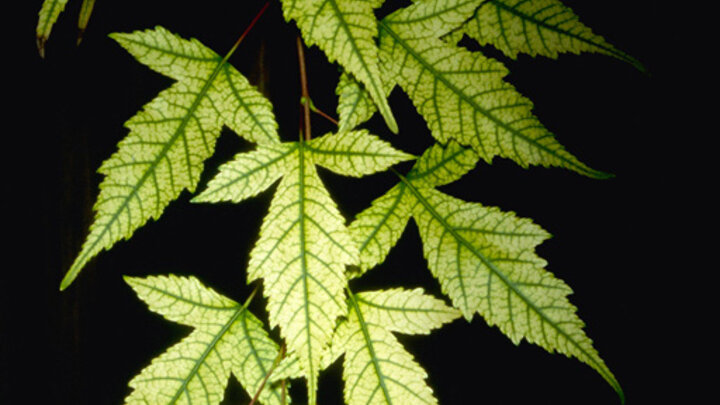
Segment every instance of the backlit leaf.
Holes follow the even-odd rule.
[[[177,80],[171,87],[163,91],[125,124],[131,131],[119,144],[117,152],[98,169],[105,177],[95,206],[96,216],[84,245],[62,282],[61,289],[66,288],[90,259],[119,240],[128,238],[149,219],[157,219],[167,205],[186,189],[193,192],[200,178],[204,161],[213,153],[216,140],[224,124],[253,143],[266,144],[279,142],[275,122],[270,103],[221,57],[195,40],[183,40],[159,26],[153,30],[111,36],[141,62],[153,69]]]
[[[141,299],[147,303],[152,311],[159,313],[169,320],[194,327],[194,331],[157,358],[129,383],[133,390],[124,403],[129,405],[190,404],[218,404],[222,401],[231,371],[252,398],[278,355],[278,347],[268,336],[259,320],[249,312],[246,308],[206,287],[193,277],[188,278],[171,275],[150,277],[143,279],[126,277],[126,281],[131,285]],[[266,404],[282,404],[279,387],[265,385],[259,400]]]
[[[295,20],[302,33],[303,38],[308,46],[316,44],[323,50],[331,62],[337,60],[343,68],[365,86],[386,122],[391,131],[398,133],[397,124],[388,104],[380,71],[378,57],[378,50],[375,41],[377,34],[377,21],[372,11],[379,2],[368,0],[283,0],[283,7],[286,18]]]
[[[443,144],[452,139],[464,145],[470,146],[484,159],[489,162],[496,156],[506,157],[525,167],[529,165],[556,166],[563,167],[591,177],[606,177],[607,175],[587,167],[564,149],[553,136],[532,114],[532,103],[521,95],[503,79],[508,72],[500,62],[487,58],[481,54],[454,46],[432,36],[417,37],[423,26],[434,26],[425,21],[420,26],[414,10],[426,4],[426,0],[392,14],[380,23],[380,56],[387,68],[394,71],[398,83],[409,96],[420,113],[426,120],[433,136]],[[454,9],[441,9],[439,5],[428,19],[442,21],[445,15],[454,15]],[[442,35],[446,31],[436,30],[437,34]],[[433,5],[446,3],[434,1]]]
[[[359,177],[382,171],[399,162],[413,159],[413,156],[400,151],[394,148],[388,143],[375,136],[370,134],[365,130],[361,130],[328,135],[312,139],[306,147],[312,152],[314,161],[318,164],[341,175]]]
[[[433,183],[443,184],[444,180],[456,178],[469,167],[470,160],[460,163],[466,158],[456,146],[449,146],[444,153],[437,144],[424,153],[407,177],[401,176],[401,183],[374,202],[373,206],[358,216],[361,225],[351,224],[350,230],[358,229],[366,235],[377,229],[389,234],[382,226],[384,216],[396,215],[397,209],[383,202],[402,190],[420,234],[429,268],[455,306],[470,321],[476,313],[483,317],[490,326],[495,325],[515,343],[519,343],[523,338],[552,352],[556,351],[574,357],[595,369],[622,396],[622,391],[616,379],[595,350],[582,329],[584,325],[575,313],[577,309],[566,299],[572,289],[544,269],[546,262],[534,253],[535,247],[549,237],[548,233],[530,221],[498,209],[456,199],[435,189]],[[369,243],[360,248],[361,262],[379,263],[377,248]],[[366,218],[375,219],[376,229],[369,225]],[[401,234],[405,221],[392,232]],[[386,237],[383,243],[395,243],[392,239]],[[389,248],[384,245],[382,253],[386,255]],[[436,179],[431,183],[425,179]]]
[[[347,319],[340,324],[333,338],[332,349],[339,353],[344,352],[343,375],[345,382],[344,394],[346,403],[350,405],[385,404],[436,404],[438,400],[433,396],[432,389],[424,382],[427,375],[425,371],[402,346],[390,331],[424,334],[459,317],[459,312],[438,300],[423,294],[421,290],[408,291],[400,289],[369,292],[358,294],[349,294],[349,302],[350,312]]]
[[[568,52],[572,53],[593,52],[605,54],[633,64],[640,70],[644,70],[641,64],[631,57],[612,46],[600,36],[593,33],[590,28],[581,23],[573,11],[557,0],[488,0],[478,9],[475,16],[466,23],[460,31],[484,45],[491,44],[511,58],[516,58],[518,53],[526,53],[532,56],[540,55],[555,58],[561,53]]]
[[[68,1],[69,0],[44,0],[38,15],[38,22],[36,28],[36,36],[37,46],[40,56],[44,58],[45,50],[45,45],[50,35],[53,26],[58,19],[59,15],[64,9]]]

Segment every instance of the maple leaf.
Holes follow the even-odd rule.
[[[222,401],[231,371],[251,397],[257,392],[278,357],[278,345],[272,341],[263,328],[263,323],[247,310],[247,303],[242,305],[206,287],[195,278],[170,275],[141,278],[124,277],[128,283],[151,310],[164,316],[168,320],[195,328],[191,334],[159,356],[129,383],[133,391],[125,400],[126,404],[174,404],[178,403],[212,405]],[[266,387],[260,393],[260,400],[266,404],[283,404],[280,387]]]
[[[131,131],[118,145],[118,151],[101,165],[99,172],[105,175],[95,207],[96,216],[82,249],[61,283],[61,289],[68,287],[88,261],[104,249],[108,249],[119,240],[128,238],[149,219],[159,218],[165,207],[185,189],[193,192],[200,178],[204,161],[213,153],[216,141],[224,124],[249,141],[257,143],[278,143],[277,127],[270,103],[239,73],[223,58],[197,41],[182,39],[161,27],[152,30],[110,35],[141,62],[154,70],[177,80],[171,87],[163,91],[125,124]]]
[[[413,157],[393,148],[387,143],[363,130],[337,134],[330,134],[307,141],[260,145],[255,151],[239,154],[230,162],[222,166],[217,176],[210,181],[206,190],[193,199],[197,202],[241,201],[266,189],[282,177],[260,231],[260,237],[250,254],[248,282],[263,277],[271,327],[280,326],[282,335],[286,338],[289,350],[298,356],[300,367],[307,378],[310,404],[315,404],[318,377],[322,355],[328,345],[337,319],[346,314],[344,290],[347,284],[344,266],[356,264],[358,253],[341,215],[318,175],[314,165],[320,165],[343,175],[360,176],[387,169],[391,165]]]
[[[592,367],[623,397],[622,389],[583,331],[584,324],[575,313],[576,308],[566,299],[572,289],[543,268],[547,263],[535,254],[533,248],[549,237],[548,233],[530,221],[492,207],[460,200],[438,191],[436,187],[455,181],[472,168],[479,157],[471,150],[452,142],[446,147],[435,145],[426,151],[406,177],[400,175],[401,182],[375,201],[350,224],[349,229],[359,247],[361,271],[365,271],[383,261],[412,216],[417,224],[429,268],[455,306],[470,321],[477,312],[490,326],[495,325],[516,344],[525,339],[551,352],[556,351],[576,358]]]

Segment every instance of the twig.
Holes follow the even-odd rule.
[[[275,368],[276,368],[284,356],[285,352],[285,346],[283,345],[280,350],[271,367],[266,374],[254,396],[249,404],[250,405],[254,405],[256,402]],[[284,398],[284,390],[283,392],[283,400]]]
[[[311,137],[310,111],[309,98],[305,61],[303,45],[299,35],[297,39],[298,58],[299,62],[300,77],[302,97],[302,103],[304,111],[304,137],[306,141],[310,141]]]

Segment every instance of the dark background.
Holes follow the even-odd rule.
[[[16,99],[25,115],[10,115],[6,120],[22,120],[23,128],[7,135],[20,139],[18,153],[29,157],[13,167],[18,191],[7,195],[21,206],[8,217],[21,217],[24,226],[13,233],[10,255],[22,257],[5,274],[0,317],[0,403],[120,404],[129,391],[126,383],[155,357],[190,331],[150,313],[121,277],[171,273],[197,276],[207,285],[241,302],[249,295],[244,270],[273,190],[240,204],[190,205],[187,191],[167,208],[162,218],[139,229],[130,241],[119,243],[93,260],[66,292],[58,292],[60,280],[79,251],[93,217],[92,208],[101,178],[95,171],[127,133],[122,124],[171,82],[138,63],[106,35],[161,25],[186,38],[194,37],[220,54],[226,53],[264,2],[254,0],[189,2],[157,1],[98,2],[81,47],[74,46],[80,0],[72,0],[54,28],[44,61],[37,56],[33,34],[41,1],[30,2],[14,16],[23,72],[18,81],[31,88]],[[655,2],[565,1],[592,30],[647,65],[648,75],[625,63],[602,55],[563,55],[557,60],[521,56],[515,62],[488,48],[484,51],[506,63],[511,72],[507,79],[536,104],[535,113],[569,151],[593,168],[616,174],[612,180],[592,180],[562,169],[522,168],[502,158],[490,166],[483,162],[460,181],[442,188],[448,194],[528,216],[555,236],[537,249],[551,271],[575,290],[571,298],[599,352],[624,388],[629,404],[648,403],[649,392],[669,394],[673,388],[648,375],[662,376],[668,354],[657,349],[667,326],[657,319],[674,320],[674,311],[666,299],[648,299],[677,270],[669,257],[673,245],[664,234],[679,220],[672,211],[679,191],[667,191],[678,175],[668,162],[668,125],[663,112],[663,86],[672,72],[663,62],[659,52],[678,48],[672,35],[666,35]],[[618,404],[614,390],[589,366],[523,342],[517,347],[478,316],[469,324],[461,319],[428,336],[400,336],[408,349],[428,371],[428,380],[441,404]],[[299,87],[294,24],[285,24],[276,0],[229,61],[256,84],[263,81],[278,120],[282,140],[297,139]],[[353,285],[354,290],[396,286],[423,287],[440,297],[439,287],[426,268],[416,227],[412,221],[384,264]],[[322,177],[346,218],[350,219],[397,181],[389,172],[353,180],[321,171]],[[366,126],[401,149],[418,155],[433,141],[407,97],[397,88],[389,99],[402,131],[392,136],[377,115]],[[316,47],[306,51],[310,91],[316,106],[335,116],[337,70]],[[221,163],[252,146],[225,129],[198,189],[202,189]],[[338,362],[320,377],[320,404],[334,404],[342,402],[341,366]],[[248,399],[233,379],[224,404],[245,404]],[[316,114],[313,118],[314,136],[332,130],[332,126]],[[304,383],[297,382],[292,394],[303,402]],[[261,300],[254,300],[252,312],[266,317]],[[16,401],[19,391],[31,400]]]

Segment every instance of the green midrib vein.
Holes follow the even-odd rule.
[[[169,149],[174,145],[178,138],[183,137],[184,131],[192,116],[200,104],[201,100],[205,97],[213,82],[226,62],[227,57],[220,61],[196,97],[174,133],[158,154],[154,161],[151,162],[149,167],[130,192],[122,201],[120,205],[103,228],[99,235],[94,240],[88,249],[83,249],[83,253],[74,261],[78,265],[73,265],[68,273],[62,281],[60,289],[63,290],[71,283],[89,258],[94,255],[93,251],[121,214],[127,207],[130,201],[135,197],[146,181],[151,175],[159,164],[165,157]],[[189,152],[186,150],[186,160],[189,159]],[[188,170],[191,170],[190,162],[187,162]]]
[[[389,405],[393,403],[387,387],[385,383],[385,376],[382,371],[368,329],[359,307],[352,292],[349,288],[346,288],[348,295],[354,311],[356,312],[358,319],[358,323],[363,334],[363,336],[366,342],[366,346],[369,351],[375,373],[377,375],[383,394]]]
[[[299,150],[299,195],[300,200],[298,205],[299,213],[299,232],[301,252],[301,264],[304,300],[303,301],[306,325],[305,330],[307,342],[308,363],[308,383],[311,385],[307,388],[310,392],[308,394],[311,399],[316,397],[315,389],[316,391],[317,377],[314,368],[314,363],[312,359],[312,353],[313,353],[311,328],[312,324],[309,312],[308,266],[307,262],[305,226],[305,162],[305,143],[302,139],[298,142]]]
[[[236,177],[231,181],[223,185],[212,190],[212,194],[215,194],[222,190],[232,186],[238,182],[251,176],[256,173],[261,171],[271,166],[275,163],[283,159],[294,152],[298,148],[295,144],[289,148],[278,156],[272,159],[266,163],[262,165],[242,173],[242,175]]]
[[[564,162],[569,166],[575,168],[575,170],[591,177],[600,178],[605,178],[611,176],[605,173],[586,168],[561,155],[559,155],[554,151],[526,136],[521,132],[514,129],[492,114],[466,95],[463,91],[450,82],[410,46],[382,20],[377,24],[391,36],[417,61],[423,66],[425,70],[429,71],[435,79],[441,82],[465,102],[492,122],[506,131],[554,157]]]
[[[424,207],[461,245],[467,249],[474,255],[497,277],[518,297],[547,323],[557,331],[569,342],[581,352],[589,361],[593,363],[594,367],[613,387],[622,397],[622,390],[614,377],[606,372],[604,365],[597,363],[593,355],[589,353],[554,321],[551,319],[539,308],[523,294],[511,280],[499,269],[469,242],[452,227],[432,206],[424,197],[421,192],[417,189],[403,176],[398,174],[402,182],[407,185],[416,198]]]
[[[638,61],[626,54],[614,48],[588,39],[571,32],[562,30],[555,26],[549,25],[543,20],[537,19],[533,16],[522,13],[518,10],[496,0],[491,0],[486,4],[492,4],[498,8],[503,10],[521,19],[528,20],[541,27],[559,34],[571,37],[579,41],[595,47],[600,48],[618,58],[629,63],[641,71],[645,71],[644,66]],[[503,38],[508,46],[512,48],[505,34],[505,29],[501,28]],[[542,34],[538,33],[545,48],[548,49]],[[502,27],[503,21],[498,10],[498,19]],[[523,32],[526,32],[525,24],[523,24]],[[527,40],[527,33],[525,37]]]
[[[194,365],[192,370],[188,374],[186,378],[184,378],[182,383],[168,404],[175,404],[182,394],[183,392],[187,392],[187,385],[197,374],[201,366],[207,358],[237,319],[244,312],[245,308],[244,306],[240,306],[228,321],[222,328],[219,333],[215,335],[210,343],[206,348],[201,356],[197,360]],[[188,395],[188,402],[192,402],[190,400]]]

